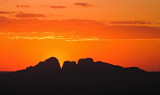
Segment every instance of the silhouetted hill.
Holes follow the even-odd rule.
[[[7,94],[26,95],[60,95],[69,94],[76,95],[91,95],[95,94],[100,95],[127,95],[143,93],[143,94],[147,94],[149,93],[154,94],[158,92],[160,88],[159,86],[160,84],[160,72],[146,72],[143,70],[137,67],[130,67],[126,68],[116,65],[114,65],[107,63],[99,61],[95,62],[92,58],[79,59],[77,63],[74,61],[65,61],[61,70],[60,65],[58,59],[54,57],[50,57],[52,58],[47,59],[44,61],[38,63],[37,65],[28,67],[26,69],[10,73],[4,74],[0,76],[0,89],[2,93],[3,91]]]
[[[102,83],[103,81],[101,80],[110,79],[108,78],[116,79],[118,78],[123,79],[127,78],[128,79],[133,79],[142,78],[148,74],[143,70],[140,69],[136,67],[125,68],[117,65],[113,65],[108,63],[105,63],[100,61],[94,62],[95,61],[91,58],[79,59],[77,64],[73,61],[65,61],[61,70],[60,64],[57,58],[53,57],[49,58],[44,61],[39,62],[37,65],[28,67],[26,69],[18,71],[4,75],[3,80],[8,83],[32,83],[32,84],[36,83],[52,83],[59,84],[59,82],[66,84],[67,83],[85,83],[89,83],[88,80],[91,80],[97,83]],[[13,80],[7,80],[5,79],[10,79],[9,78]]]
[[[125,77],[129,75],[129,76],[133,75],[133,76],[147,73],[145,71],[140,69],[137,67],[124,68],[120,66],[116,65],[108,64],[110,63],[105,63],[100,61],[94,62],[92,58],[87,58],[85,59],[79,59],[77,64],[74,62],[65,61],[62,68],[62,71],[67,74],[72,74],[77,75],[83,77],[107,77],[112,76],[112,77],[116,75],[117,73],[117,76],[121,76]]]
[[[146,73],[145,71],[140,69],[137,67],[132,67],[126,68],[116,65],[114,65],[107,63],[99,61],[95,62],[94,61],[92,58],[79,59],[77,65],[75,61],[65,61],[61,70],[60,64],[57,58],[53,57],[50,58],[38,63],[37,65],[28,67],[26,69],[14,72],[15,73],[8,74],[11,76],[23,76],[24,78],[28,77],[37,78],[38,76],[43,77],[43,76],[48,77],[57,78],[57,76],[59,76],[63,77],[67,75],[73,75],[75,76],[70,76],[70,78],[78,77],[82,78],[100,77],[106,78],[109,77],[127,77],[129,74],[130,78],[131,76],[142,75]]]
[[[63,78],[63,75],[75,75],[70,77],[70,78],[74,77],[74,76],[83,78],[83,77],[87,78],[85,77],[106,77],[111,76],[117,74],[119,77],[120,75],[127,76],[128,74],[132,75],[136,76],[134,75],[144,74],[145,72],[145,71],[140,69],[137,67],[124,68],[120,66],[114,65],[108,63],[100,62],[102,61],[93,62],[95,61],[91,58],[79,59],[77,64],[73,61],[65,61],[61,70],[60,65],[60,64],[57,58],[53,57],[52,57],[48,59],[44,61],[43,61],[38,64],[34,66],[27,67],[23,72],[30,72],[34,73],[43,74],[45,73],[46,76],[52,76],[56,74],[57,75],[61,75]]]
[[[26,68],[26,71],[31,72],[47,73],[57,73],[61,72],[61,70],[59,62],[57,58],[53,57],[50,58],[45,60],[46,61],[38,62],[40,63],[34,66],[35,67],[31,66]]]

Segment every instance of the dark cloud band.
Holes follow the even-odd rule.
[[[21,13],[14,15],[19,18],[32,18],[43,17],[47,17],[43,14],[36,14],[24,13]]]
[[[109,23],[111,24],[151,24],[151,22],[146,21],[142,21],[135,20],[131,21],[113,21]]]
[[[91,7],[91,5],[87,3],[74,3],[75,5],[85,7]]]
[[[60,9],[66,8],[66,6],[50,6],[51,8]]]

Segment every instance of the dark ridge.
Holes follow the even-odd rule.
[[[77,65],[75,61],[65,61],[61,70],[60,65],[58,59],[54,57],[52,57],[48,59],[44,61],[38,63],[37,65],[28,67],[26,69],[17,71],[15,72],[4,74],[0,76],[0,85],[1,93],[5,93],[5,95],[15,94],[16,95],[96,95],[136,95],[140,93],[143,94],[156,94],[159,92],[160,86],[159,88],[160,82],[160,72],[146,72],[143,70],[137,67],[132,67],[126,68],[116,65],[114,65],[107,63],[99,61],[95,62],[92,58],[79,59]]]
[[[141,68],[135,67],[123,68],[123,67],[116,65],[114,65],[107,63],[99,61],[95,62],[94,61],[92,58],[79,59],[77,65],[75,61],[65,61],[61,70],[60,64],[57,58],[53,57],[50,58],[40,62],[37,65],[28,67],[24,70],[22,70],[14,72],[14,74],[26,73],[27,74],[39,74],[37,75],[44,74],[49,76],[53,76],[51,75],[55,74],[59,75],[58,74],[63,76],[63,74],[72,74],[83,77],[84,76],[90,76],[88,77],[94,76],[98,76],[96,77],[103,76],[105,77],[110,74],[110,77],[112,73],[114,75],[117,74],[122,75],[124,76],[129,74],[131,75],[142,74],[146,73],[145,71],[140,69]]]
[[[34,66],[35,67],[31,66],[26,68],[26,71],[33,72],[41,72],[45,73],[43,72],[48,73],[57,73],[61,71],[60,65],[58,59],[54,57],[51,57],[51,58],[44,60],[46,61],[38,62],[40,63]]]

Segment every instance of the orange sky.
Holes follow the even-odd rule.
[[[159,60],[160,52],[160,13],[158,12],[160,8],[160,1],[158,0],[92,0],[25,0],[0,0],[0,54],[0,71],[13,71],[22,69],[28,66],[37,64],[40,61],[42,61],[49,57],[54,56],[58,58],[62,64],[64,60],[74,60],[76,61],[80,58],[91,57],[95,59],[95,61],[101,61],[108,62],[112,64],[124,66],[125,67],[136,66],[148,71],[160,71],[160,58]]]

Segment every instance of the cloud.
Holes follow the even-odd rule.
[[[74,38],[72,39],[67,39],[64,41],[75,41],[73,42],[78,41],[97,41],[101,39],[97,38],[75,38],[77,39]]]
[[[146,21],[142,21],[135,20],[131,21],[113,21],[109,23],[111,24],[151,24],[151,22]]]
[[[13,14],[17,12],[11,11],[13,12],[4,11],[0,11],[0,14]]]
[[[91,37],[102,39],[160,39],[160,27],[156,27],[135,25],[110,25],[102,23],[98,21],[90,20],[77,19],[59,20],[39,20],[34,18],[22,19],[8,19],[5,17],[0,17],[0,28],[1,32],[5,31],[6,32],[10,32],[10,31],[19,33],[24,32],[42,32],[40,33],[47,32],[54,32],[54,35],[63,34],[63,36],[77,36],[80,38],[87,37]],[[44,37],[44,34],[43,35]]]
[[[37,14],[25,13],[21,13],[14,15],[19,18],[32,18],[43,17],[47,17],[43,14]]]
[[[53,36],[42,36],[44,37],[36,36],[10,36],[12,37],[8,36],[7,38],[12,39],[43,39],[41,40],[46,39],[63,39],[63,37],[61,38]]]
[[[91,41],[100,40],[99,38],[91,37],[78,37],[71,35],[67,36],[69,35],[64,35],[60,34],[56,35],[52,32],[46,32],[48,33],[44,32],[45,33],[41,32],[43,33],[39,32],[23,32],[19,33],[11,32],[0,32],[0,40],[2,36],[3,38],[8,39],[24,39],[29,40],[36,39],[43,40],[48,39],[57,40],[72,41]]]
[[[87,3],[74,3],[75,5],[85,7],[91,7],[91,5]]]
[[[16,7],[23,8],[27,8],[31,6],[27,5],[17,5]]]
[[[60,9],[66,8],[66,6],[50,6],[51,8]]]
[[[9,37],[11,36],[7,36],[8,39],[24,39],[29,40],[36,39],[43,40],[48,39],[59,40],[63,40],[68,42],[71,41],[96,41],[101,39],[95,38],[75,38],[69,37],[71,38],[66,38],[62,36],[42,36],[44,37],[36,36],[13,36]]]

